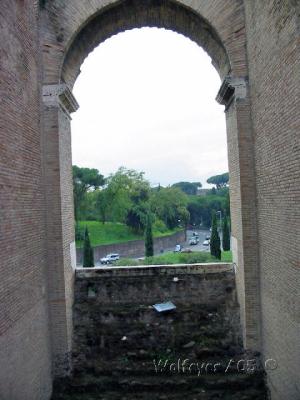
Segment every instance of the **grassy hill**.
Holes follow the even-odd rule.
[[[134,234],[130,228],[124,224],[118,223],[107,222],[103,224],[97,221],[79,221],[79,227],[83,232],[87,225],[90,235],[91,243],[93,247],[101,245],[120,243],[135,240],[140,240],[144,238],[143,235]],[[160,237],[169,235],[176,232],[181,229],[177,229],[175,230],[169,230],[164,232],[156,231],[153,232],[154,237]],[[83,242],[77,239],[76,244],[77,247],[83,247]]]

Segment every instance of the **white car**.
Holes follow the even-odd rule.
[[[110,264],[114,262],[115,261],[119,260],[120,258],[119,254],[115,253],[113,254],[109,254],[105,256],[107,257],[101,258],[100,262],[102,263],[100,264]]]
[[[179,244],[178,244],[175,246],[174,253],[179,252],[181,252],[182,248],[183,247]]]
[[[196,237],[192,237],[191,239],[190,237],[189,244],[190,245],[197,245],[198,243],[198,241]]]
[[[210,244],[210,240],[206,239],[203,243],[203,246],[209,246]]]

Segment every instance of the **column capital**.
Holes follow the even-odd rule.
[[[222,105],[225,105],[225,111],[229,108],[234,99],[245,99],[247,95],[247,83],[245,78],[234,78],[230,76],[226,76],[223,81],[216,98],[217,102]]]
[[[43,101],[45,105],[50,106],[59,106],[69,115],[74,112],[80,107],[76,100],[72,92],[67,85],[63,83],[64,84],[43,85]]]

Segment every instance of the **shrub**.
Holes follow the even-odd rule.
[[[145,232],[145,255],[146,257],[150,257],[153,256],[154,252],[153,242],[152,225],[151,218],[149,214],[147,217],[147,220]]]
[[[221,254],[220,239],[217,228],[217,221],[215,213],[213,213],[212,220],[212,230],[210,242],[210,251],[211,255],[215,257],[220,260],[221,258]]]
[[[83,267],[85,268],[94,267],[94,256],[93,249],[91,245],[89,235],[88,228],[86,227],[85,231],[84,240],[83,259]]]

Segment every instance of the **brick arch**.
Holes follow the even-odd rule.
[[[50,311],[52,320],[52,350],[56,374],[61,375],[69,368],[69,356],[72,346],[72,298],[74,273],[71,267],[70,247],[74,248],[73,199],[72,188],[70,115],[78,106],[71,91],[84,59],[100,42],[119,32],[136,27],[147,26],[163,27],[181,33],[195,41],[209,53],[223,81],[216,99],[225,106],[227,130],[233,243],[235,263],[237,267],[236,277],[240,308],[244,343],[247,348],[260,349],[260,304],[258,252],[256,217],[256,189],[251,111],[251,101],[249,93],[244,14],[244,4],[242,0],[127,0],[44,0],[41,18],[41,43],[43,54],[43,97],[44,101],[43,124],[43,146],[46,195],[48,203],[47,214],[47,226],[48,240]]]
[[[96,13],[81,29],[78,33],[67,51],[62,69],[62,80],[72,87],[80,71],[80,67],[86,57],[98,45],[113,35],[133,28],[150,27],[164,28],[180,33],[194,41],[204,49],[211,56],[213,64],[219,73],[223,78],[231,72],[230,62],[225,48],[219,36],[214,27],[198,14],[177,2],[166,0],[153,0],[145,2],[138,0],[124,0],[116,5],[105,7],[103,11]]]
[[[51,84],[63,81],[72,87],[80,71],[81,64],[90,52],[103,41],[115,34],[129,29],[148,26],[169,29],[186,36],[201,46],[212,57],[212,62],[222,79],[229,74],[239,77],[247,74],[245,35],[244,7],[242,0],[213,0],[202,2],[197,2],[190,0],[100,0],[93,1],[83,0],[74,0],[70,2],[62,2],[58,0],[43,0],[43,25],[47,28],[43,32],[43,53],[45,67],[44,84]]]

